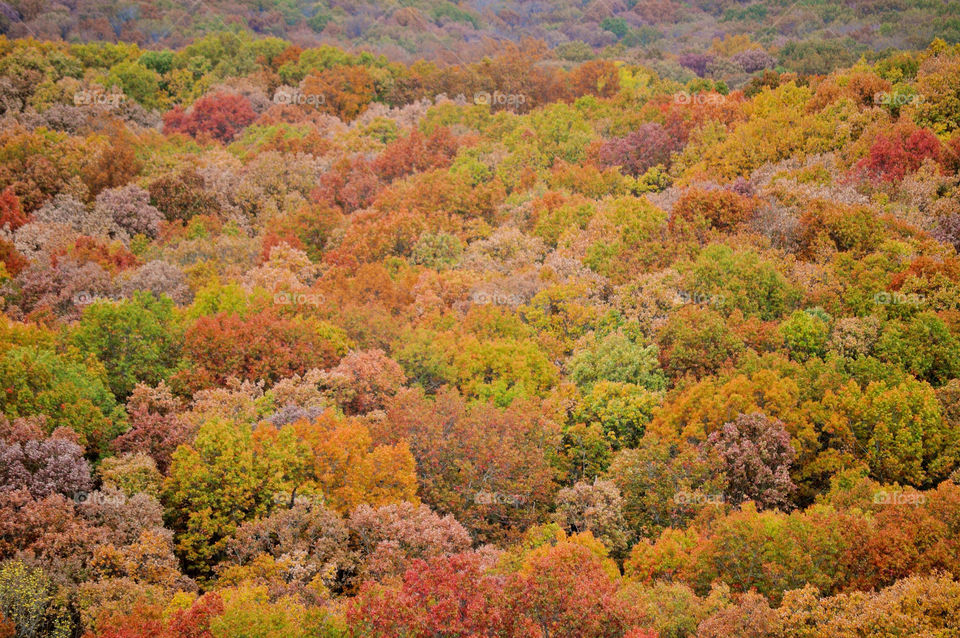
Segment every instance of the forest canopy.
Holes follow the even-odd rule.
[[[0,638],[499,636],[592,638],[952,636],[960,630],[960,47],[950,36],[883,50],[728,33],[701,52],[665,51],[658,61],[596,51],[619,40],[654,38],[639,14],[655,9],[736,22],[770,20],[766,5],[619,3],[611,16],[590,5],[564,22],[577,34],[588,14],[610,36],[582,47],[518,38],[456,63],[296,40],[296,25],[344,34],[356,44],[387,36],[335,6],[275,3],[290,30],[264,37],[221,27],[185,43],[144,40],[153,16],[134,10],[108,33],[70,37],[76,30],[106,28],[97,12],[63,9],[60,38],[0,39]],[[491,29],[492,14],[464,4],[416,2],[391,18],[406,29],[424,18],[465,31]],[[21,2],[0,20],[4,30],[54,18]],[[496,18],[520,28],[530,17],[503,6]],[[863,10],[843,5],[831,20],[855,24]],[[183,26],[191,35],[209,6]]]

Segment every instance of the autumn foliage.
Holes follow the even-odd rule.
[[[960,619],[960,161],[960,48],[937,39],[924,51],[896,50],[900,32],[878,19],[884,50],[869,50],[870,31],[847,26],[890,11],[883,2],[857,7],[804,6],[815,29],[798,41],[780,5],[718,2],[539,3],[504,3],[478,10],[476,2],[358,3],[252,3],[219,18],[220,0],[212,0],[182,22],[177,48],[164,50],[166,17],[144,8],[103,16],[99,3],[19,4],[0,18],[0,377],[0,638],[470,637],[535,638],[848,638],[959,635]],[[933,10],[907,2],[897,20],[914,25]],[[515,38],[537,28],[551,43]],[[836,23],[848,29],[842,42],[825,31]],[[956,27],[941,15],[928,29]]]
[[[248,101],[241,95],[220,93],[200,98],[187,112],[177,107],[164,116],[164,128],[171,133],[183,133],[196,137],[208,137],[224,142],[229,142],[245,127],[255,119],[255,114]]]

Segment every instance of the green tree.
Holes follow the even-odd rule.
[[[181,445],[174,454],[168,476],[163,486],[162,499],[165,509],[165,521],[175,532],[176,549],[189,574],[201,577],[209,577],[216,562],[221,559],[228,540],[240,523],[269,513],[275,489],[280,485],[269,458],[255,452],[251,427],[217,419],[202,425],[192,445]]]
[[[662,395],[637,384],[608,381],[598,381],[580,400],[570,415],[570,423],[598,424],[614,448],[635,447],[643,436],[647,425],[652,420],[654,411],[662,403]]]
[[[136,61],[125,61],[117,64],[110,69],[107,79],[108,85],[117,85],[122,89],[124,94],[147,108],[156,108],[162,106],[162,96],[160,92],[160,85],[161,77],[157,72]]]
[[[131,300],[117,302],[99,301],[86,308],[80,321],[70,335],[69,342],[83,352],[95,355],[106,366],[108,382],[113,393],[119,400],[124,400],[139,382],[154,386],[162,380],[167,380],[179,361],[181,338],[174,317],[174,303],[164,294],[159,300],[150,292],[136,292]]]
[[[797,310],[780,325],[779,330],[792,357],[800,361],[804,361],[812,357],[823,357],[829,336],[829,330],[825,322],[819,317],[811,313]]]
[[[929,312],[916,315],[909,322],[899,321],[889,323],[882,332],[876,347],[877,357],[897,365],[907,372],[936,386],[942,385],[951,379],[960,376],[960,342],[941,319],[934,314]]]
[[[616,38],[623,38],[628,33],[629,28],[625,20],[620,17],[606,17],[600,24],[601,28],[612,33],[618,37]]]
[[[839,423],[838,417],[845,418],[856,441],[856,453],[868,463],[873,477],[884,482],[894,482],[919,486],[932,485],[945,478],[957,466],[960,434],[944,419],[934,390],[928,383],[909,378],[895,385],[878,381],[870,383],[863,389],[852,381],[835,395],[829,394],[823,401],[825,409],[836,416],[832,419]]]
[[[621,330],[588,341],[585,347],[574,353],[570,363],[571,375],[576,384],[588,391],[598,382],[605,381],[636,384],[651,390],[662,390],[665,386],[665,379],[659,368],[657,359],[658,349],[656,345],[648,345],[641,342],[639,335],[631,335]]]
[[[736,250],[724,244],[713,244],[705,248],[691,265],[684,269],[684,282],[688,294],[702,296],[727,314],[734,309],[739,309],[747,316],[756,316],[764,320],[772,320],[781,317],[800,300],[800,292],[780,273],[778,264],[752,250]]]
[[[80,442],[90,452],[104,452],[108,443],[123,430],[125,416],[108,387],[103,369],[94,364],[84,365],[45,348],[31,347],[15,347],[6,351],[0,358],[0,410],[10,418],[45,415],[47,419],[46,428],[51,431],[58,427],[66,427],[80,434]]]

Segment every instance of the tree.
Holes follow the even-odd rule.
[[[268,459],[254,450],[251,427],[213,419],[201,426],[192,444],[181,445],[173,455],[168,475],[163,486],[164,520],[175,532],[177,554],[183,562],[188,574],[204,577],[210,577],[214,564],[223,558],[230,537],[241,523],[270,512],[273,501],[273,492],[279,485]]]
[[[59,493],[71,498],[77,498],[91,489],[90,466],[83,457],[83,448],[67,438],[54,437],[20,442],[0,442],[0,490],[26,490],[36,499],[41,499],[50,494]]]
[[[258,635],[267,635],[273,633],[294,638],[308,638],[316,634],[313,627],[307,626],[307,609],[303,604],[289,599],[271,600],[265,587],[244,585],[234,588],[226,589],[220,594],[223,598],[223,612],[209,619],[210,631],[213,636]]]
[[[802,362],[812,357],[823,357],[826,351],[826,347],[829,334],[829,328],[821,318],[812,313],[798,310],[779,326],[779,330],[792,357]]]
[[[351,160],[345,158],[338,161],[320,177],[318,186],[311,195],[316,203],[334,208],[340,212],[347,214],[369,206],[373,201],[382,184],[371,163],[361,159]]]
[[[636,130],[623,137],[611,139],[603,144],[597,151],[597,158],[602,166],[615,166],[620,168],[623,173],[637,177],[647,172],[651,168],[660,164],[669,169],[671,154],[679,149],[678,142],[664,128],[660,123],[649,122],[642,125]]]
[[[688,374],[698,378],[713,374],[735,362],[744,349],[744,342],[733,333],[720,315],[714,310],[693,305],[683,307],[671,316],[658,338],[658,344],[660,348],[660,365],[670,377],[675,378]]]
[[[82,263],[66,256],[54,257],[48,253],[31,254],[35,261],[17,276],[19,290],[16,299],[18,309],[25,314],[35,312],[41,315],[46,313],[67,319],[78,318],[84,305],[94,298],[113,294],[113,287],[110,274],[100,265],[92,261]],[[38,239],[45,242],[54,240],[54,234],[63,233],[63,228],[48,228],[49,236],[45,230]],[[45,266],[43,262],[49,259],[53,262],[52,266]]]
[[[129,96],[147,108],[156,108],[160,103],[161,98],[160,85],[161,77],[157,72],[144,66],[136,61],[125,60],[116,64],[110,69],[107,81],[108,85],[119,85],[125,95]]]
[[[236,135],[250,124],[257,117],[248,99],[241,95],[225,93],[218,93],[202,97],[193,104],[190,110],[185,112],[178,106],[164,115],[164,131],[185,133],[198,138],[209,137],[225,143],[232,141]]]
[[[460,260],[463,250],[463,245],[455,236],[445,233],[431,233],[427,232],[422,234],[411,250],[411,259],[413,263],[420,264],[428,268],[439,270],[453,266]]]
[[[795,307],[800,300],[800,290],[782,274],[783,265],[750,249],[736,249],[725,244],[715,243],[704,248],[693,262],[678,266],[682,273],[682,285],[688,299],[712,306],[727,315],[735,310],[740,310],[747,318],[755,316],[767,321],[778,319]]]
[[[607,547],[615,558],[623,558],[631,538],[623,513],[624,502],[616,485],[611,481],[598,479],[592,483],[578,482],[574,486],[560,490],[556,496],[557,509],[553,519],[566,531],[577,533],[589,532]]]
[[[540,635],[562,637],[610,637],[621,636],[640,619],[633,618],[627,605],[617,596],[618,576],[615,569],[613,576],[603,561],[588,544],[591,538],[588,532],[583,543],[568,541],[536,548],[527,556],[517,578],[512,581],[508,590],[512,599],[518,601],[521,610],[539,629]]]
[[[348,530],[342,519],[334,512],[313,499],[298,496],[289,507],[278,506],[270,515],[241,524],[226,545],[226,560],[217,567],[220,586],[250,582],[265,583],[272,597],[296,595],[308,600],[322,599],[332,592],[341,591],[347,584],[341,580],[356,569],[355,560],[348,548]]]
[[[186,276],[182,270],[167,262],[160,260],[152,260],[144,264],[135,270],[124,273],[124,278],[120,284],[122,293],[127,297],[132,297],[136,291],[143,291],[151,293],[158,299],[168,297],[175,303],[179,305],[189,304],[193,299],[193,293],[188,284]]]
[[[875,478],[889,482],[904,483],[917,486],[932,485],[946,476],[958,462],[958,434],[944,422],[934,390],[926,383],[909,377],[899,382],[873,381],[862,387],[852,381],[823,399],[824,408],[847,419],[849,431],[855,441],[855,453],[868,463]]]
[[[414,459],[406,442],[401,440],[391,444],[375,444],[367,427],[357,419],[336,417],[328,411],[311,421],[298,421],[276,432],[263,426],[259,427],[258,436],[264,437],[264,442],[286,434],[285,430],[290,430],[301,447],[301,454],[306,453],[309,465],[305,477],[324,495],[331,508],[342,513],[348,512],[364,502],[376,506],[416,499],[417,480]]]
[[[729,605],[715,612],[708,618],[701,622],[697,628],[697,635],[706,638],[731,638],[735,637],[752,638],[765,638],[772,635],[779,628],[779,624],[776,610],[770,608],[768,599],[757,592],[748,592],[738,597],[735,604]]]
[[[861,256],[875,249],[882,242],[883,230],[881,224],[874,212],[867,206],[846,206],[816,200],[801,216],[799,238],[802,254],[809,255],[824,246],[839,251],[851,251]]]
[[[307,75],[302,83],[301,90],[304,95],[316,97],[321,110],[339,117],[346,122],[357,117],[375,97],[374,79],[365,67],[340,65]]]
[[[0,563],[0,613],[11,621],[16,629],[16,636],[27,638],[38,638],[42,636],[53,638],[65,638],[71,635],[73,631],[67,609],[55,598],[55,589],[49,578],[42,569],[32,568],[18,560]]]
[[[32,213],[51,197],[66,190],[73,177],[80,173],[82,164],[88,152],[85,143],[66,134],[42,131],[22,132],[6,136],[0,146],[0,183],[5,188],[11,185],[24,213]]]
[[[488,403],[469,404],[455,391],[443,390],[431,401],[419,390],[400,391],[388,404],[386,412],[390,431],[383,434],[387,441],[407,439],[417,464],[418,494],[425,503],[440,514],[450,513],[482,543],[513,536],[540,519],[552,502],[557,486],[557,470],[550,464],[550,455],[559,446],[560,428],[537,402],[518,402],[508,408],[498,408]]]
[[[40,500],[33,499],[25,490],[12,491],[0,491],[0,515],[4,523],[4,533],[0,541],[0,561],[20,556],[28,557],[32,567],[38,567],[59,585],[75,585],[89,578],[92,573],[95,553],[98,547],[107,543],[112,531],[87,520],[78,512],[73,499],[68,499],[59,494],[51,494]]]
[[[566,98],[573,100],[584,95],[594,95],[600,97],[612,97],[617,95],[620,90],[620,74],[617,65],[609,60],[589,60],[573,68],[564,79],[567,92]]]
[[[596,479],[608,468],[614,447],[598,424],[575,423],[564,428],[560,444],[561,448],[553,462],[568,483]]]
[[[414,559],[428,559],[442,555],[455,554],[469,550],[471,543],[471,538],[467,530],[450,515],[441,517],[425,505],[403,502],[374,508],[363,503],[351,513],[348,524],[360,551],[366,576],[381,580],[386,577],[402,575]]]
[[[622,449],[614,455],[605,477],[616,485],[622,495],[624,517],[632,532],[638,538],[653,538],[666,528],[683,529],[701,510],[720,507],[725,486],[717,460],[685,442],[678,445],[672,445],[652,436],[646,436],[636,448]]]
[[[2,262],[3,272],[0,277],[2,279],[8,276],[16,277],[29,265],[29,261],[17,251],[14,244],[5,240],[0,240],[0,262]]]
[[[107,385],[102,368],[88,367],[56,354],[48,349],[37,347],[15,347],[7,350],[0,359],[0,385],[5,391],[0,393],[0,411],[12,418],[43,415],[47,417],[46,426],[49,432],[61,426],[79,434],[79,443],[93,454],[104,452],[109,441],[123,429],[123,415]]]
[[[129,134],[117,124],[111,132],[110,143],[101,147],[94,160],[85,166],[81,175],[89,193],[88,198],[92,199],[98,196],[102,191],[123,186],[130,182],[141,172],[143,165],[137,155]]]
[[[625,20],[622,18],[616,18],[608,17],[603,20],[600,25],[602,29],[609,31],[619,38],[623,38],[628,32],[628,27]]]
[[[98,301],[85,308],[79,324],[70,332],[69,341],[81,351],[95,356],[106,366],[108,382],[113,393],[119,400],[126,400],[137,383],[156,384],[170,377],[179,362],[180,335],[173,318],[173,303],[166,295],[158,299],[148,292],[136,292],[130,301]]]
[[[916,91],[922,98],[913,108],[917,123],[923,126],[929,126],[936,134],[947,134],[957,129],[957,116],[960,112],[956,103],[955,83],[960,75],[960,57],[948,50],[944,41],[938,39],[931,43],[925,58],[916,73]]]
[[[212,620],[224,612],[224,604],[221,595],[216,592],[209,592],[197,598],[188,606],[173,611],[165,621],[161,610],[153,606],[142,605],[140,608],[107,620],[100,629],[99,635],[105,638],[173,638],[178,636],[186,638],[213,638],[210,628]]]
[[[15,193],[12,186],[7,186],[0,194],[0,228],[8,226],[11,231],[15,230],[27,223],[28,219],[27,215],[22,211],[19,199]]]
[[[438,168],[446,168],[453,161],[458,149],[458,141],[447,127],[438,127],[428,137],[415,129],[406,136],[393,141],[385,147],[372,164],[372,168],[384,182],[390,182],[415,172],[423,172]]]
[[[736,63],[747,73],[753,73],[763,70],[773,68],[776,64],[776,60],[771,55],[761,48],[753,48],[734,54],[731,59]]]
[[[921,635],[952,630],[952,619],[958,614],[957,603],[960,585],[947,575],[916,575],[902,580],[879,591],[867,593],[851,592],[821,599],[815,587],[808,586],[786,594],[779,615],[785,632],[805,632],[813,638],[821,638],[870,634],[879,638],[891,638],[906,634]]]
[[[589,392],[596,382],[604,381],[637,384],[650,390],[661,390],[665,385],[665,380],[657,367],[657,345],[645,345],[636,338],[619,331],[612,332],[601,338],[598,336],[593,343],[575,353],[570,362],[572,380]]]
[[[539,332],[539,340],[554,357],[566,356],[574,350],[578,340],[585,336],[596,321],[596,312],[588,302],[589,287],[586,282],[579,281],[566,284],[548,286],[535,294],[520,310],[521,315],[528,325]],[[641,337],[634,330],[629,336],[635,341],[640,341]],[[598,340],[602,337],[608,337],[607,330],[596,335]],[[481,293],[474,297],[481,302],[485,299]],[[610,350],[617,350],[611,346],[605,354],[610,355]],[[633,367],[642,367],[642,363],[636,363]],[[642,358],[642,354],[630,353]],[[614,341],[616,337],[609,337],[610,341]],[[637,349],[643,348],[637,343]],[[511,296],[506,296],[508,302]]]
[[[896,365],[905,371],[937,387],[960,375],[960,342],[937,315],[929,312],[924,312],[916,315],[908,321],[890,321],[884,328],[876,345],[877,356]]]
[[[221,595],[215,592],[210,592],[196,599],[189,608],[175,611],[169,622],[168,628],[171,635],[188,636],[192,638],[207,638],[213,635],[210,631],[210,626],[213,619],[224,612],[224,604]]]
[[[506,407],[520,400],[544,396],[557,383],[558,371],[541,347],[533,341],[508,335],[485,338],[462,330],[458,331],[449,330],[441,332],[419,328],[406,336],[402,348],[397,354],[397,359],[413,382],[431,391],[445,384],[456,385],[468,398],[494,402],[498,406]]]
[[[189,221],[194,215],[207,214],[217,211],[217,203],[214,197],[205,191],[205,179],[192,168],[185,168],[175,175],[171,174],[160,177],[149,185],[150,203],[158,209],[168,221]]]
[[[152,458],[161,473],[166,473],[173,453],[179,445],[186,442],[193,432],[193,427],[177,412],[183,408],[163,381],[155,389],[139,384],[133,389],[127,401],[126,407],[130,428],[112,441],[111,446],[115,452],[124,453],[145,454]]]
[[[481,555],[473,551],[452,555],[417,561],[405,572],[401,582],[393,585],[367,584],[348,608],[347,619],[352,631],[359,636],[407,636],[423,638],[441,633],[451,635],[491,635],[532,636],[529,624],[509,611],[508,603],[504,598],[503,580],[487,573]]]
[[[348,350],[348,342],[342,330],[322,321],[298,316],[287,318],[271,310],[267,310],[242,318],[235,314],[222,313],[201,317],[186,329],[184,340],[184,357],[186,365],[175,378],[176,383],[190,390],[224,384],[228,377],[275,382],[281,378],[303,373],[312,368],[326,368],[335,365]]]
[[[834,592],[847,585],[851,573],[856,571],[857,559],[853,550],[864,545],[870,534],[869,525],[862,512],[839,512],[831,508],[818,506],[804,512],[797,511],[788,515],[775,510],[758,511],[752,503],[745,503],[741,508],[709,519],[684,531],[668,529],[653,542],[644,541],[635,545],[625,569],[646,582],[665,577],[687,583],[703,596],[718,579],[738,593],[753,589],[777,602],[785,591],[811,583],[825,591]]]
[[[382,350],[376,349],[367,351],[355,351],[346,355],[338,365],[325,374],[322,383],[336,403],[344,409],[347,414],[360,414],[383,408],[387,399],[395,394],[402,386],[406,378],[400,365],[386,356]]]
[[[101,479],[104,488],[124,493],[128,497],[141,493],[155,497],[159,497],[162,478],[154,460],[145,454],[125,454],[118,457],[109,457],[103,460],[97,472]]]
[[[789,507],[791,494],[796,489],[790,477],[790,470],[796,455],[790,441],[790,437],[781,422],[767,417],[761,413],[742,414],[709,436],[708,442],[722,460],[721,468],[726,477],[727,487],[725,492],[731,503],[736,505],[745,500],[752,500],[761,507]]]
[[[122,187],[103,190],[96,196],[94,207],[99,209],[115,223],[132,237],[139,233],[151,238],[158,234],[160,222],[164,219],[162,213],[149,203],[150,193],[138,185],[129,184]]]
[[[919,128],[908,122],[893,128],[891,134],[878,134],[866,157],[856,165],[877,179],[890,182],[899,182],[904,176],[917,170],[926,158],[939,162],[941,151],[941,143],[931,130]]]
[[[636,384],[605,381],[599,381],[594,384],[589,392],[581,397],[569,417],[568,423],[598,424],[614,450],[624,448],[632,448],[637,446],[645,433],[646,427],[652,419],[654,410],[658,408],[663,400],[661,394]]]
[[[686,53],[679,56],[677,60],[681,66],[689,69],[702,78],[706,73],[708,66],[714,62],[715,57],[711,54]]]

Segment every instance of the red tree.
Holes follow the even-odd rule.
[[[391,181],[410,173],[448,166],[457,152],[458,144],[448,128],[442,126],[427,137],[415,129],[409,136],[391,142],[376,159],[373,164],[374,171],[385,181]]]
[[[558,638],[618,638],[638,620],[623,600],[617,596],[618,585],[605,568],[600,558],[588,547],[574,542],[563,542],[555,546],[539,548],[528,559],[525,567],[508,588],[510,599],[517,601],[523,613],[540,627],[540,635]]]
[[[900,181],[909,173],[916,171],[927,157],[938,162],[941,154],[941,143],[931,130],[918,128],[914,125],[908,124],[895,127],[889,135],[878,134],[867,156],[858,163],[858,167],[864,169],[875,178],[889,182]]]
[[[237,133],[250,124],[257,116],[246,97],[234,94],[219,93],[198,99],[189,111],[185,111],[178,106],[163,116],[165,132],[180,132],[196,137],[208,136],[223,142],[230,142]]]
[[[392,586],[366,585],[347,612],[347,619],[356,636],[407,636],[411,637],[507,635],[519,637],[537,635],[530,625],[523,626],[523,619],[507,611],[503,579],[486,573],[479,554],[462,553],[426,561],[418,560],[404,575],[402,583]]]
[[[619,166],[624,173],[636,176],[645,173],[649,168],[658,164],[669,165],[671,153],[678,150],[679,146],[676,139],[671,136],[663,126],[655,122],[650,122],[642,125],[635,131],[624,137],[612,139],[600,146],[597,152],[597,159],[603,167]]]
[[[9,186],[0,193],[0,228],[9,224],[10,230],[14,230],[27,223],[28,219],[27,215],[22,211],[19,198],[16,195],[12,186]]]
[[[345,349],[345,343],[338,331],[317,321],[298,317],[289,318],[279,317],[268,310],[244,318],[234,315],[223,314],[201,317],[185,334],[184,352],[190,365],[176,378],[186,389],[195,390],[222,384],[231,376],[252,380],[265,380],[271,383],[294,374],[302,374],[310,368],[328,368],[336,364]]]
[[[29,261],[15,249],[14,244],[8,241],[0,239],[0,262],[2,262],[8,274],[15,276],[24,270],[29,265]]]
[[[695,188],[687,191],[676,203],[670,223],[671,228],[677,227],[679,220],[692,221],[703,219],[713,228],[721,230],[727,230],[748,219],[753,215],[755,208],[754,201],[731,190],[706,190]]]

